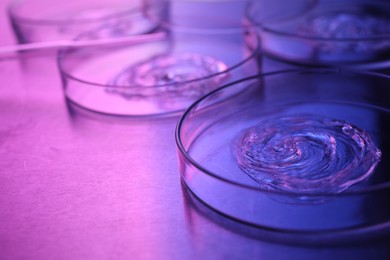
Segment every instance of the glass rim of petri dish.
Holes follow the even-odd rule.
[[[60,19],[38,18],[34,18],[23,15],[18,14],[17,9],[21,4],[28,0],[12,0],[7,7],[7,12],[9,16],[14,20],[20,23],[28,23],[32,25],[43,26],[56,26],[64,24],[68,24],[69,25],[82,23],[83,24],[94,23],[103,21],[108,19],[119,18],[138,13],[143,11],[147,8],[150,8],[156,5],[150,5],[144,4],[116,12],[99,17],[83,18],[77,18],[64,20]]]
[[[295,38],[311,40],[326,42],[341,42],[362,41],[373,41],[382,40],[388,38],[390,38],[390,33],[378,36],[367,37],[357,38],[326,38],[313,36],[296,34],[288,32],[280,31],[275,30],[262,25],[258,25],[266,32],[273,33],[277,35],[285,36]]]
[[[291,32],[288,31],[275,29],[267,25],[263,22],[256,20],[254,16],[250,12],[250,5],[255,1],[251,1],[245,10],[245,15],[249,22],[250,26],[259,28],[265,32],[272,33],[276,35],[285,36],[293,38],[311,40],[323,42],[340,42],[363,41],[373,41],[382,40],[390,37],[390,33],[378,35],[378,36],[361,37],[357,38],[351,37],[338,38],[332,37],[326,37],[328,38],[317,36],[313,36]],[[308,0],[312,3],[307,8],[300,13],[291,17],[285,18],[280,21],[285,21],[298,16],[305,12],[312,10],[312,9],[319,0]],[[380,2],[382,3],[370,3],[375,5],[386,5],[390,7],[390,3],[386,3]]]
[[[188,116],[192,114],[193,110],[201,103],[217,93],[226,89],[232,88],[236,85],[248,81],[265,77],[290,74],[323,73],[344,73],[365,76],[371,76],[381,78],[385,78],[390,80],[390,75],[383,74],[378,72],[365,71],[346,68],[300,68],[298,69],[291,69],[262,73],[241,79],[222,86],[208,93],[196,101],[185,110],[177,124],[175,131],[175,139],[179,154],[184,157],[187,162],[204,174],[223,182],[234,186],[254,191],[273,195],[288,196],[317,197],[321,196],[328,197],[345,197],[381,191],[381,190],[390,189],[390,181],[385,182],[380,184],[376,184],[367,188],[361,188],[357,190],[345,190],[339,193],[333,192],[301,192],[303,191],[295,192],[266,189],[256,186],[236,182],[218,175],[204,167],[191,156],[183,144],[182,131],[183,127],[186,123]],[[380,109],[382,111],[390,112],[390,108],[384,108],[369,104],[364,107]]]
[[[238,68],[254,59],[260,51],[260,42],[258,37],[255,33],[251,32],[251,36],[255,41],[254,45],[251,45],[251,47],[247,46],[247,49],[253,49],[249,55],[242,60],[224,70],[201,77],[189,80],[168,83],[156,85],[115,85],[115,88],[120,89],[124,89],[128,90],[135,89],[141,87],[145,89],[145,90],[155,88],[163,88],[169,86],[173,86],[179,84],[185,84],[205,80],[212,78],[216,76],[223,75],[229,72]],[[67,71],[63,64],[66,57],[70,53],[79,49],[79,47],[68,47],[70,48],[65,48],[59,51],[57,57],[57,64],[62,75],[68,78],[84,84],[88,84],[92,87],[106,88],[108,83],[103,83],[95,82],[83,79],[75,76],[71,73]],[[144,42],[140,41],[136,41],[136,37],[134,37],[134,42],[133,46],[141,45],[146,43],[150,43],[154,40],[152,36],[151,39]],[[117,46],[121,48],[131,47],[131,46]],[[167,33],[164,37],[169,37]],[[220,32],[223,34],[226,32]],[[205,33],[208,34],[208,32]],[[142,38],[145,39],[145,37]]]

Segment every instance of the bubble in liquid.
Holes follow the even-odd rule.
[[[345,51],[358,53],[361,52],[376,52],[385,50],[390,48],[390,41],[387,40],[390,33],[390,19],[382,17],[363,14],[345,13],[329,13],[310,18],[298,28],[299,34],[303,36],[325,39],[334,39],[334,42],[323,42],[317,47],[328,51]],[[385,37],[385,39],[378,39],[374,41],[366,40],[362,40],[360,39],[375,38],[378,37]],[[336,41],[338,40],[347,40],[345,41]]]
[[[125,70],[109,82],[108,92],[119,94],[128,99],[158,97],[162,103],[175,101],[175,99],[187,99],[194,100],[204,95],[210,91],[218,87],[229,77],[227,65],[220,61],[212,57],[194,53],[179,53],[173,54],[158,55],[134,65]],[[129,86],[127,88],[122,86]]]
[[[267,118],[260,121],[257,125],[242,132],[234,142],[232,147],[234,155],[240,168],[264,188],[270,190],[278,190],[290,192],[315,194],[320,193],[339,193],[355,184],[364,180],[373,172],[381,157],[381,151],[377,148],[366,132],[344,121],[309,115],[286,116]]]

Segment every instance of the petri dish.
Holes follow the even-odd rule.
[[[10,2],[8,9],[8,15],[15,34],[19,43],[30,43],[65,40],[72,40],[76,38],[87,40],[121,37],[143,34],[156,31],[158,23],[150,20],[146,17],[146,13],[150,14],[159,19],[166,14],[166,10],[161,9],[162,5],[151,5],[141,0],[116,0],[108,1],[104,0],[72,1],[65,1],[57,0],[53,1],[49,4],[44,0],[15,0]]]
[[[196,100],[207,93],[223,85],[240,78],[258,73],[258,65],[257,60],[258,48],[248,48],[246,44],[247,37],[256,37],[254,33],[250,33],[244,28],[228,31],[215,29],[203,30],[183,30],[171,28],[158,39],[140,41],[133,44],[109,44],[96,47],[70,48],[60,52],[58,62],[66,98],[71,102],[83,108],[100,113],[123,116],[153,116],[172,115],[183,111]]]
[[[262,40],[262,47],[265,54],[286,61],[300,64],[319,65],[342,65],[346,66],[357,65],[366,65],[371,67],[375,64],[381,64],[388,60],[390,53],[390,2],[382,0],[359,0],[355,1],[345,0],[296,0],[287,2],[278,0],[276,1],[251,1],[247,9],[247,17],[250,23],[257,27]]]
[[[198,199],[216,211],[235,220],[254,226],[282,232],[343,235],[383,234],[383,227],[388,234],[390,222],[390,208],[386,202],[390,192],[389,157],[390,138],[389,131],[390,114],[389,99],[390,91],[388,87],[390,78],[386,75],[331,69],[306,69],[274,72],[246,78],[224,86],[208,94],[194,103],[182,116],[176,130],[180,174],[185,183]]]

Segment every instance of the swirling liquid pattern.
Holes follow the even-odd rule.
[[[345,13],[332,13],[320,15],[312,18],[307,21],[298,29],[300,35],[325,39],[337,39],[333,42],[322,42],[316,47],[324,51],[335,52],[339,51],[356,53],[365,52],[377,52],[387,50],[390,48],[390,41],[387,39],[390,34],[390,20],[386,18],[363,14]],[[381,40],[369,41],[360,41],[361,39],[374,38],[378,38],[379,37],[385,37]],[[347,41],[336,41],[339,40],[344,40],[347,39]]]
[[[364,131],[344,121],[309,115],[301,115],[299,116],[286,116],[267,118],[261,121],[254,127],[244,130],[237,138],[233,144],[233,152],[239,166],[243,171],[260,184],[262,188],[270,190],[279,190],[289,192],[314,194],[319,193],[339,193],[357,183],[366,179],[373,172],[381,157],[381,151],[376,147],[368,134]]]
[[[225,72],[228,68],[227,65],[215,58],[194,53],[182,53],[178,54],[160,55],[132,66],[121,73],[109,83],[108,91],[114,93],[119,94],[128,99],[141,98],[146,98],[154,96],[164,99],[195,99],[200,97],[212,90],[220,86],[223,81],[229,77],[229,73]],[[129,86],[129,88],[117,88],[114,86]]]

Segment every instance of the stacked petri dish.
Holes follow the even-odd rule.
[[[390,42],[390,21],[389,17],[390,9],[390,2],[382,0],[359,0],[355,1],[347,0],[297,0],[285,2],[280,0],[272,1],[250,1],[247,10],[248,21],[257,28],[262,40],[262,47],[265,54],[281,60],[304,65],[357,66],[369,68],[386,63],[389,58]]]

